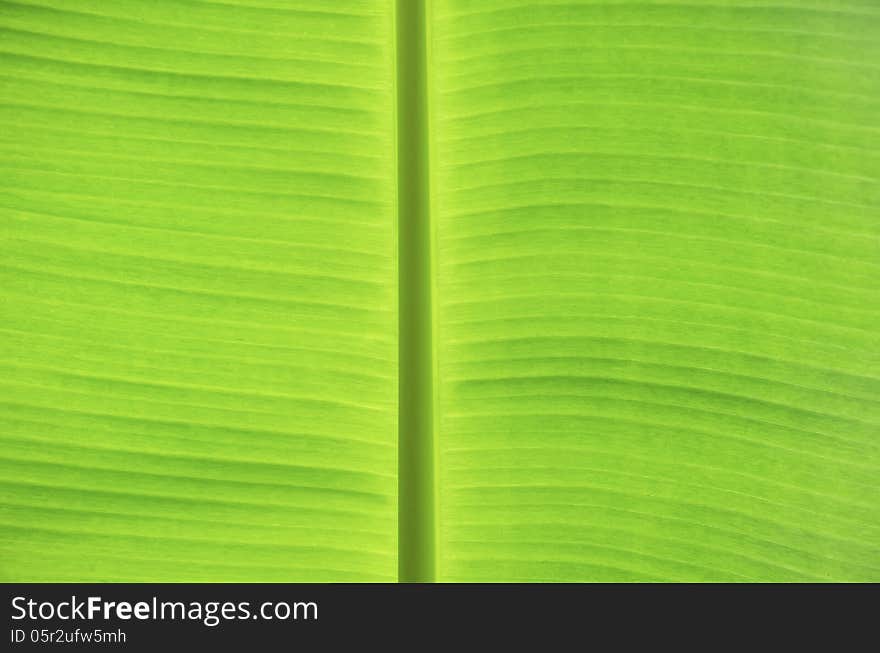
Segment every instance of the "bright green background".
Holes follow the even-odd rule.
[[[0,576],[4,580],[150,580],[157,581],[394,580],[396,576],[396,332],[393,19],[389,2],[243,2],[49,0],[0,4],[0,59],[2,226],[0,402]]]
[[[395,84],[400,73],[393,0],[0,0],[0,505],[0,579],[10,581],[392,581],[398,577],[398,283],[397,200],[432,204],[434,413],[410,415],[414,423],[435,425],[437,580],[880,580],[880,292],[880,7],[868,0],[567,1],[430,0],[425,33],[408,44],[426,43],[428,130],[407,134],[414,163],[431,154],[430,193],[397,186],[397,128],[419,123],[398,115]]]
[[[791,0],[525,2],[434,0],[434,207],[438,233],[440,577],[449,580],[765,580],[880,580],[880,378],[880,293],[880,6],[873,2]]]

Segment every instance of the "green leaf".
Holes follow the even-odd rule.
[[[31,581],[265,581],[394,580],[396,576],[396,333],[393,22],[389,2],[245,2],[49,0],[4,3],[0,10],[2,64],[2,238],[0,398],[0,578]]]
[[[880,13],[875,3],[852,1],[678,3],[669,1],[543,2],[437,0],[433,3],[434,195],[438,240],[439,482],[439,577],[452,581],[704,581],[880,580],[880,364],[880,293],[880,184]]]
[[[17,0],[0,3],[0,431],[0,581],[880,581],[880,292],[880,10],[872,0],[566,0]]]

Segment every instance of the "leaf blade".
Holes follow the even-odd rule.
[[[435,2],[435,169],[438,275],[440,578],[450,581],[724,581],[877,580],[878,518],[878,297],[872,281],[877,269],[878,166],[874,122],[880,98],[876,12],[863,3],[758,6],[733,0],[709,7],[666,2]]]
[[[3,372],[0,540],[3,579],[34,581],[284,581],[393,580],[396,576],[396,291],[394,238],[393,81],[390,4],[337,3],[329,13],[307,4],[270,6],[266,3],[7,3],[1,13],[4,135],[0,145],[3,170]]]

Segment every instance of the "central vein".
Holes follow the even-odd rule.
[[[426,4],[424,0],[397,0],[396,16],[398,211],[399,334],[398,459],[398,577],[401,582],[431,582],[435,576],[435,517],[434,472],[431,240],[429,185]]]

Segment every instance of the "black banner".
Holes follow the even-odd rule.
[[[486,585],[182,584],[7,584],[3,585],[8,629],[4,650],[19,651],[63,648],[145,650],[290,650],[305,645],[321,650],[337,650],[338,646],[432,648],[442,644],[466,650],[478,642],[514,644],[542,650],[608,650],[634,643],[695,640],[710,645],[736,641],[767,644],[774,637],[785,643],[795,636],[837,644],[876,620],[877,586],[739,585]]]

